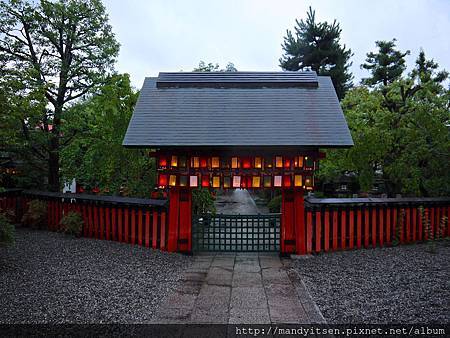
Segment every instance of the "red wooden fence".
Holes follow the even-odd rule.
[[[371,199],[315,199],[311,198],[306,200],[306,227],[307,233],[305,237],[307,253],[314,253],[361,248],[372,248],[392,245],[395,240],[401,243],[412,243],[425,240],[432,236],[433,238],[450,236],[449,216],[450,212],[450,198],[435,198]],[[429,224],[426,228],[424,224]]]

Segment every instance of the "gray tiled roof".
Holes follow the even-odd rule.
[[[124,146],[145,146],[152,147],[175,146],[305,146],[332,147],[353,145],[350,133],[330,78],[317,75],[318,87],[304,86],[288,87],[266,86],[267,81],[274,77],[276,81],[282,81],[283,77],[288,81],[300,81],[304,79],[311,79],[311,75],[297,72],[259,73],[262,84],[260,87],[228,87],[224,88],[197,86],[192,83],[188,86],[157,88],[157,78],[146,78],[126,134],[123,142]],[[194,74],[201,81],[202,76],[211,78],[214,74],[218,77],[242,77],[246,74],[258,74],[245,72],[226,73],[179,73],[184,76]],[[168,79],[163,72],[160,77],[161,82]]]

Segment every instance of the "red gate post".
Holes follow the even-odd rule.
[[[305,221],[303,191],[295,191],[291,189],[282,189],[282,205],[281,209],[282,213],[281,218],[280,254],[285,255],[293,253],[302,254],[306,254],[306,236]]]
[[[192,235],[191,237],[192,229],[192,193],[191,189],[185,188],[181,188],[179,198],[180,198],[179,205],[179,230],[178,247],[178,251],[188,253],[192,252]]]
[[[169,191],[169,213],[168,236],[168,243],[167,250],[170,252],[176,252],[177,250],[178,235],[179,215],[179,196],[180,192],[178,187],[172,187]]]

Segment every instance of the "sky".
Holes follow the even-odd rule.
[[[428,58],[432,58],[450,72],[450,0],[316,0],[312,1],[296,0],[129,0],[104,0],[114,32],[121,45],[117,66],[118,72],[130,74],[133,86],[140,88],[145,77],[158,75],[159,71],[192,71],[200,61],[219,63],[222,68],[230,61],[241,71],[281,71],[278,60],[282,55],[282,43],[287,29],[293,30],[296,19],[305,18],[309,6],[316,10],[316,20],[332,22],[335,18],[342,28],[341,41],[354,52],[352,69],[355,84],[369,74],[360,68],[368,51],[375,51],[375,41],[396,39],[399,50],[410,50],[412,54],[406,58],[410,70],[419,52],[422,47]]]

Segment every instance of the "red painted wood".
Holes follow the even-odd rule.
[[[178,248],[178,242],[179,220],[179,205],[180,193],[179,188],[173,188],[169,190],[169,215],[168,238],[168,245],[167,250],[170,252],[176,252]]]
[[[89,236],[91,239],[94,235],[93,216],[93,206],[90,204],[89,203],[88,209],[89,227]]]
[[[423,214],[424,214],[423,226],[424,228],[423,233],[424,231],[424,240],[427,241],[429,237],[429,230],[431,225],[429,224],[430,220],[429,214],[429,210],[428,208],[424,208]]]
[[[118,210],[117,223],[117,239],[119,242],[123,242],[124,241],[123,236],[123,212],[122,208],[119,208]]]
[[[338,212],[337,210],[333,210],[333,219],[332,224],[333,228],[333,232],[332,237],[333,235],[332,242],[332,250],[335,251],[338,249]]]
[[[354,248],[354,211],[352,208],[349,212],[349,248],[352,249]]]
[[[142,209],[139,209],[138,212],[138,237],[137,239],[138,245],[142,246],[143,242],[143,216]]]
[[[145,246],[148,247],[150,246],[150,211],[147,210],[145,214]]]
[[[160,249],[164,251],[165,249],[166,251],[166,212],[164,211],[162,211],[160,215],[160,221],[159,225],[160,227],[160,234],[161,232],[160,239]]]
[[[423,226],[422,215],[418,209],[418,216],[417,214],[418,222],[418,232],[417,237],[419,241],[422,241],[423,239]]]
[[[123,240],[125,243],[129,243],[130,242],[129,231],[129,212],[128,208],[125,208],[124,211],[124,223]]]
[[[157,246],[158,234],[158,214],[156,210],[154,210],[152,216],[152,248],[155,249],[159,246]]]
[[[136,244],[136,211],[137,210],[133,209],[131,211],[131,244]]]
[[[369,244],[369,239],[370,235],[369,234],[369,221],[370,219],[369,214],[369,210],[367,207],[364,212],[365,219],[364,226],[364,244],[365,248],[368,248]]]
[[[110,209],[111,208],[107,207],[105,209],[105,236],[106,240],[110,240],[111,238],[111,228],[110,213]]]
[[[346,235],[347,221],[347,211],[343,209],[341,211],[341,249],[344,250],[346,249],[346,239],[347,233]]]
[[[450,238],[450,206],[448,207],[447,208],[447,236],[449,236]]]
[[[408,243],[411,241],[411,211],[409,207],[405,209],[406,216],[405,214],[405,242]]]
[[[180,189],[179,214],[179,232],[178,251],[183,252],[191,252],[192,250],[191,236],[192,222],[192,194],[190,189],[184,188],[186,189]]]
[[[312,213],[311,211],[307,211],[307,229],[306,233],[307,237],[306,244],[306,251],[309,255],[312,251]]]
[[[99,225],[98,210],[98,206],[94,205],[93,208],[93,213],[94,231],[94,236],[95,238],[99,238]]]
[[[105,218],[104,213],[104,207],[102,206],[100,207],[99,208],[99,237],[100,239],[104,239],[105,231],[105,227],[104,222]]]
[[[412,212],[411,218],[412,216],[412,241],[416,242],[417,238],[417,210],[416,208],[412,208],[411,212]]]
[[[330,235],[330,217],[329,210],[327,209],[325,210],[324,221],[324,248],[325,252],[327,252],[329,251],[329,247],[330,241],[329,243]]]
[[[114,206],[111,210],[111,239],[114,241],[118,240],[117,239],[117,223],[116,216],[117,210]]]
[[[83,220],[83,232],[82,232],[84,237],[87,237],[88,233],[88,219],[87,206],[86,204],[82,204],[81,206],[80,204],[81,210],[81,212]]]
[[[304,200],[303,191],[294,190],[293,216],[294,220],[292,231],[287,238],[295,240],[295,251],[291,251],[300,254],[305,254],[307,250],[307,245],[308,237],[307,239],[308,232],[312,235],[312,228],[309,232],[305,223],[305,217]]]
[[[387,208],[386,211],[386,242],[390,244],[391,244],[391,208]]]
[[[321,213],[320,211],[316,211],[315,216],[315,231],[315,250],[318,254],[321,250],[321,239],[322,241],[321,234],[322,230],[321,227]]]
[[[382,207],[380,207],[378,217],[379,215],[379,244],[382,248],[384,244],[384,208]]]
[[[435,229],[436,237],[440,237],[441,236],[440,231],[441,231],[440,226],[441,226],[440,207],[436,207],[435,209],[436,214]]]
[[[362,213],[361,209],[358,208],[357,211],[357,238],[356,245],[358,249],[361,248],[362,230]]]
[[[392,242],[395,238],[396,240],[396,228],[400,227],[399,226],[398,217],[398,211],[396,207],[395,206],[393,210],[392,208],[392,225],[391,229],[392,237]]]
[[[376,247],[377,229],[377,209],[375,206],[373,209],[372,207],[371,218],[371,230],[372,247],[374,248]]]
[[[52,219],[51,214],[52,212],[51,201],[47,201],[47,228],[50,230],[52,230]]]
[[[56,229],[59,229],[59,225],[63,214],[63,206],[61,201],[58,201],[58,209],[57,218]]]

